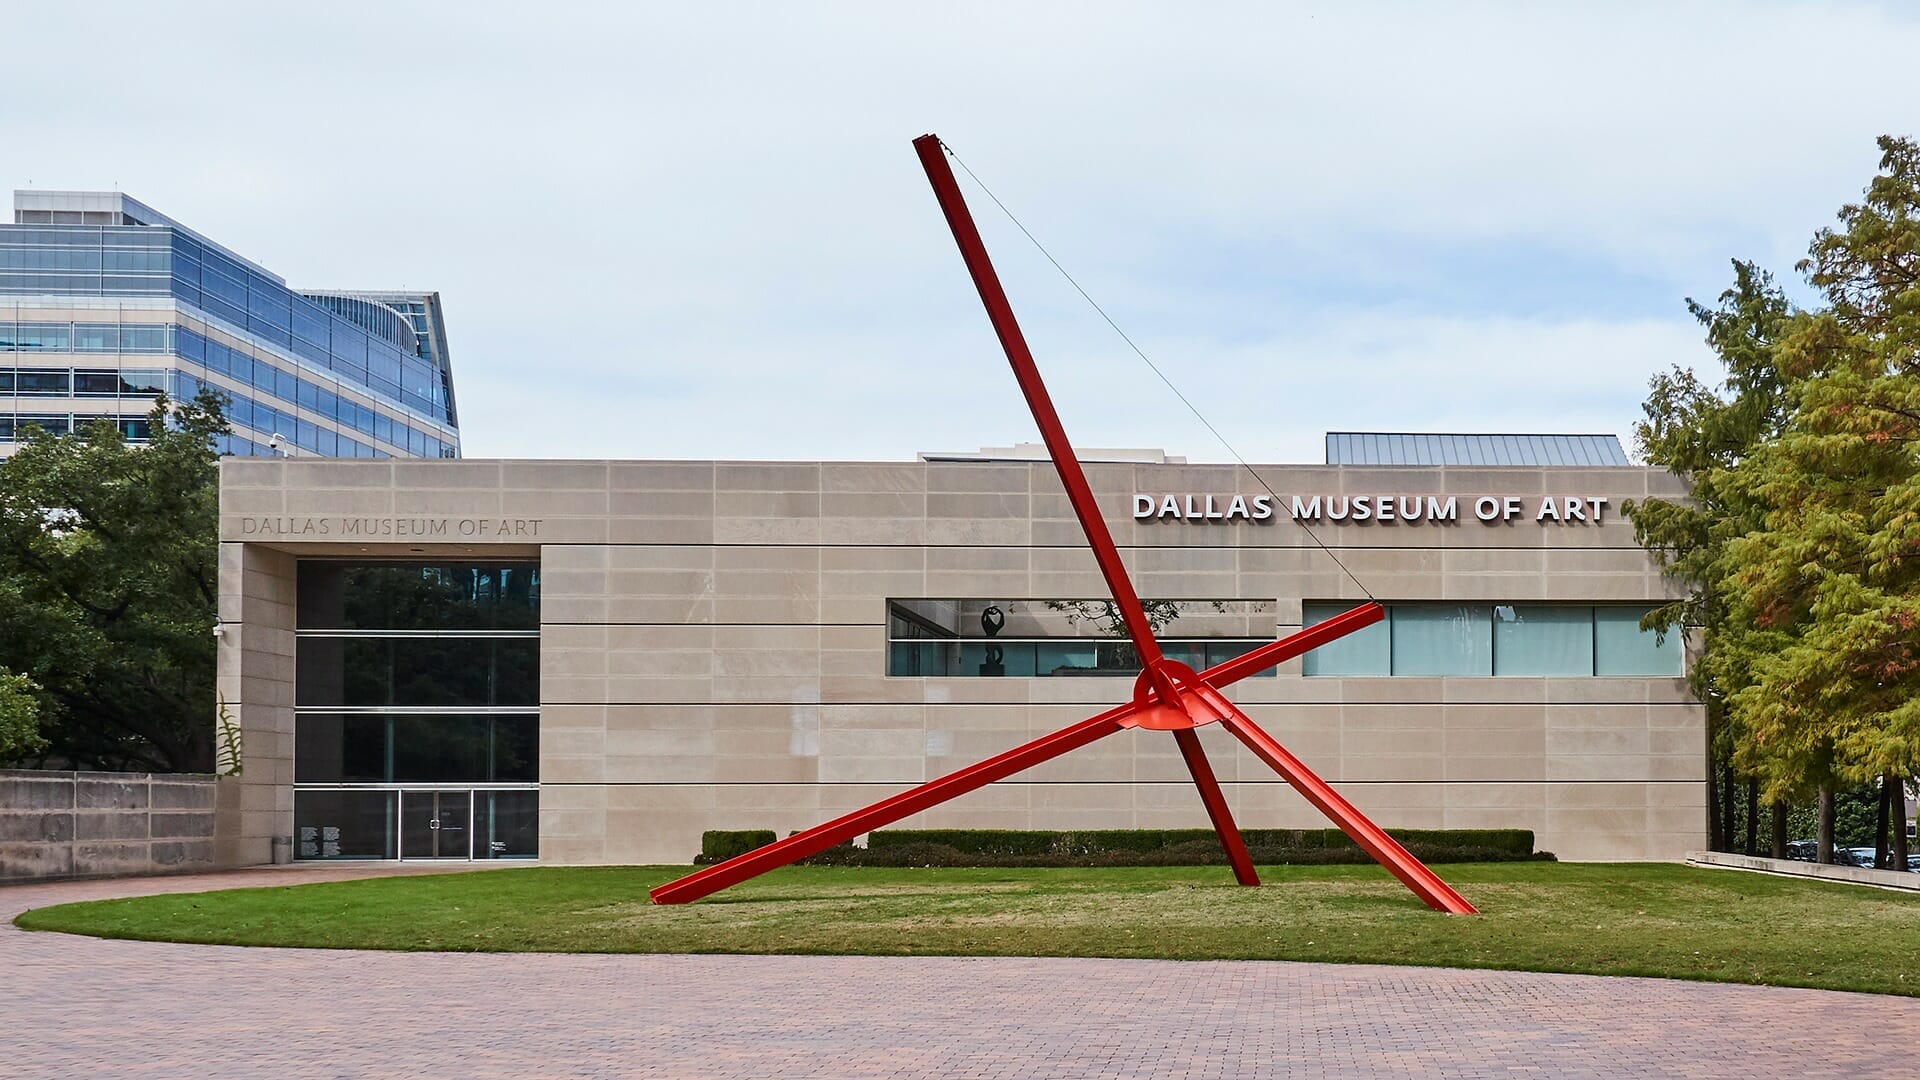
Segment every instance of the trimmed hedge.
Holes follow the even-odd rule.
[[[864,849],[845,843],[802,861],[812,865],[990,867],[1224,865],[1227,858],[1212,829],[1043,831],[1037,830],[873,830]],[[1423,862],[1553,860],[1554,855],[1533,851],[1534,833],[1521,829],[1389,830],[1390,834]],[[1256,864],[1363,864],[1372,859],[1337,828],[1298,830],[1248,829],[1241,834]],[[775,841],[774,830],[705,831],[696,865],[720,862]]]
[[[961,854],[1003,857],[1043,856],[1090,856],[1125,852],[1149,853],[1203,841],[1218,847],[1217,835],[1210,829],[1049,831],[936,829],[932,830],[875,830],[868,837],[868,851],[911,846],[943,846]],[[1534,853],[1534,833],[1524,829],[1388,829],[1389,834],[1408,848],[1489,849],[1510,856],[1528,856]],[[1249,849],[1299,851],[1359,849],[1343,832],[1334,828],[1300,830],[1250,829],[1240,833]]]
[[[1072,854],[1054,852],[1022,855],[965,853],[944,844],[900,844],[873,849],[841,844],[802,861],[810,865],[890,867],[974,867],[987,868],[1044,867],[1175,866],[1225,865],[1227,860],[1216,836],[1145,851],[1113,850]],[[1320,847],[1249,847],[1253,862],[1264,865],[1370,864],[1373,860],[1356,845]],[[1425,863],[1533,861],[1554,861],[1552,853],[1518,854],[1498,848],[1407,844],[1408,850]]]
[[[702,833],[702,850],[694,861],[696,865],[718,863],[774,842],[777,835],[773,829],[753,830],[709,830]]]
[[[1223,865],[1227,859],[1216,835],[1211,829],[1046,831],[941,829],[937,830],[875,830],[864,849],[846,843],[803,860],[813,865],[988,867]],[[1393,830],[1388,832],[1424,862],[1553,860],[1551,853],[1534,853],[1531,830]],[[1254,830],[1241,833],[1256,864],[1365,864],[1372,859],[1338,829]]]

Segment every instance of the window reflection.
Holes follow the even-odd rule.
[[[889,603],[888,675],[912,677],[1019,677],[1134,676],[1141,665],[1116,608],[1106,600],[898,599]],[[1276,626],[1276,606],[1272,601],[1150,599],[1142,602],[1165,655],[1201,671],[1271,642]]]
[[[1312,651],[1303,659],[1306,676],[1594,676],[1673,677],[1685,673],[1682,633],[1641,631],[1638,622],[1652,608],[1648,605],[1474,604],[1387,603],[1387,619]],[[1303,607],[1304,622],[1310,626],[1351,608],[1349,602],[1307,602]]]

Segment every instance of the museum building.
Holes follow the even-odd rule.
[[[1105,588],[1051,465],[1033,446],[894,462],[366,460],[229,458],[221,463],[219,679],[222,743],[237,750],[243,769],[222,782],[216,839],[223,864],[266,863],[282,843],[295,859],[534,859],[557,864],[689,862],[705,829],[803,829],[1109,708],[1127,698],[1138,664],[1104,602]],[[1686,689],[1684,635],[1641,632],[1639,617],[1673,592],[1634,540],[1624,503],[1683,490],[1667,472],[1630,465],[1613,437],[1332,434],[1323,465],[1196,465],[1153,452],[1087,452],[1085,469],[1168,653],[1199,670],[1376,597],[1388,619],[1233,687],[1229,696],[1368,815],[1389,828],[1527,828],[1564,860],[1676,859],[1705,843],[1706,720]],[[1207,827],[1207,818],[1172,740],[1129,731],[901,822],[901,827],[1080,828]],[[1318,813],[1212,724],[1199,731],[1242,828],[1320,827]]]

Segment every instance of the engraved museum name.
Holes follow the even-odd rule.
[[[1567,524],[1601,524],[1611,497],[1575,494],[1532,497],[1492,496],[1364,494],[1360,495],[1278,497],[1292,519],[1308,523],[1410,523],[1457,524],[1469,517],[1488,524],[1518,521]],[[1274,496],[1136,493],[1133,497],[1133,518],[1143,521],[1175,520],[1196,523],[1245,521],[1263,523],[1274,519]]]
[[[282,537],[322,537],[348,539],[490,539],[539,538],[544,519],[483,517],[475,518],[405,517],[313,517],[291,516],[267,517],[249,516],[240,519],[240,533],[245,536]]]

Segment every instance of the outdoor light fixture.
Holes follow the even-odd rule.
[[[1226,686],[1382,620],[1385,609],[1373,601],[1201,672],[1164,655],[1041,378],[936,136],[928,133],[913,143],[1056,469],[1143,668],[1126,704],[855,812],[655,888],[649,895],[658,904],[689,902],[864,834],[1130,727],[1172,732],[1240,885],[1258,885],[1255,869],[1194,729],[1218,721],[1430,907],[1452,914],[1475,914],[1473,906],[1250,719],[1221,692]]]

